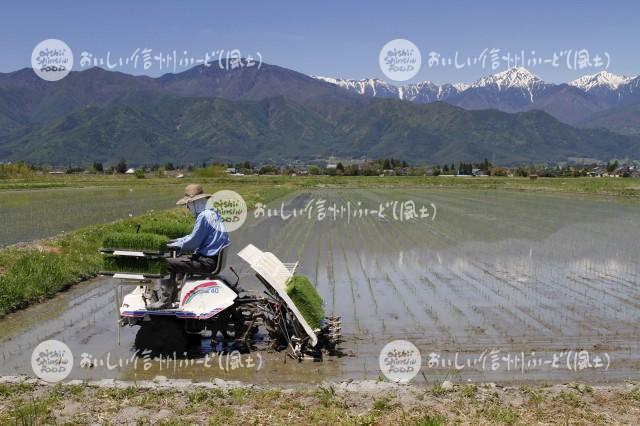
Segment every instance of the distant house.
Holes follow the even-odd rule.
[[[530,180],[537,180],[539,176],[536,174],[530,174],[529,176]]]
[[[133,168],[128,168],[130,169],[126,170],[125,174],[133,174],[135,173],[135,169]]]
[[[327,164],[326,168],[329,169],[337,169],[337,164],[335,163],[330,163],[328,164]]]
[[[588,175],[592,177],[601,177],[604,175],[606,175],[606,170],[600,167],[595,167],[590,171],[589,170]]]
[[[226,173],[231,174],[236,174],[237,172],[236,168],[234,167],[230,167],[226,169]]]

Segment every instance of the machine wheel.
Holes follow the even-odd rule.
[[[188,347],[191,348],[200,348],[202,340],[202,338],[201,334],[196,334],[186,333],[186,338]]]
[[[149,321],[142,321],[141,326],[135,338],[135,348],[141,352],[149,351],[152,356],[159,355],[171,356],[175,353],[178,357],[183,355],[187,351],[188,345],[188,336],[185,331],[183,323],[173,318],[158,316],[151,316]]]

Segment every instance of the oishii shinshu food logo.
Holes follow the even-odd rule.
[[[74,60],[72,51],[68,45],[63,41],[56,39],[47,39],[39,43],[32,52],[31,63],[33,69],[36,75],[47,81],[57,81],[67,76],[72,69]]]

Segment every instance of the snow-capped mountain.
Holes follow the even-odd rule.
[[[498,73],[484,77],[471,84],[469,89],[484,89],[488,88],[498,93],[502,92],[513,91],[512,95],[517,97],[520,95],[524,97],[524,102],[533,103],[535,97],[549,87],[550,85],[523,67],[515,67]]]
[[[469,86],[473,88],[490,86],[494,85],[500,89],[515,88],[529,88],[541,83],[545,83],[538,77],[525,68],[521,67],[515,67],[498,73],[481,78]]]
[[[582,123],[591,116],[607,109],[640,102],[640,77],[632,78],[603,71],[593,75],[587,75],[566,84],[555,84],[546,82],[524,67],[514,67],[479,79],[469,84],[459,83],[437,85],[430,81],[396,86],[379,79],[349,80],[324,77],[316,77],[322,80],[339,86],[351,92],[371,97],[394,98],[419,103],[427,103],[442,101],[467,109],[497,109],[508,112],[519,112],[534,109],[544,110],[560,120],[570,124]]]
[[[373,97],[394,98],[420,103],[428,103],[438,101],[447,101],[458,96],[471,89],[491,88],[499,92],[511,89],[517,89],[527,94],[531,102],[537,91],[545,88],[548,84],[538,77],[523,67],[515,67],[502,72],[484,77],[470,84],[460,83],[437,85],[430,81],[423,81],[418,83],[399,86],[392,85],[383,80],[373,78],[358,80],[341,79],[329,77],[313,76],[316,78],[339,86],[351,92]]]
[[[525,109],[539,98],[545,95],[554,85],[547,83],[523,67],[515,67],[498,73],[481,78],[470,85],[464,92],[462,97],[455,104],[468,109],[482,109],[493,108],[511,112],[521,111]]]
[[[358,80],[350,80],[319,76],[312,76],[315,78],[342,87],[350,92],[372,97],[389,98],[398,98],[400,89],[396,86],[379,79],[374,78]]]
[[[622,105],[628,105],[633,104],[640,103],[640,76],[635,76],[637,77],[631,79],[626,83],[618,87],[616,91],[618,95],[617,98],[617,102]]]
[[[602,71],[592,75],[586,75],[579,78],[568,83],[570,85],[581,89],[587,92],[597,88],[604,88],[612,90],[616,90],[621,86],[628,84],[632,79],[631,77],[613,74],[606,71]]]
[[[582,90],[597,99],[606,103],[611,106],[623,106],[632,104],[640,101],[640,77],[630,77],[622,75],[616,75],[605,71],[596,74],[583,76],[567,84]]]
[[[405,100],[417,103],[429,103],[441,100],[439,86],[429,81],[423,81],[416,84],[409,84],[399,87],[399,99]]]
[[[331,78],[333,77],[313,76],[315,78],[338,86],[350,92],[371,97],[388,98],[394,98],[419,103],[429,103],[437,101],[447,100],[450,96],[459,94],[470,86],[463,83],[437,85],[430,81],[424,81],[417,83],[398,86],[388,83],[386,81],[374,78],[358,80]]]

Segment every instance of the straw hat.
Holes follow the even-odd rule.
[[[212,196],[211,194],[207,194],[203,192],[203,187],[199,184],[190,184],[185,187],[185,196],[176,202],[177,205],[182,205],[186,204],[190,201],[193,201],[204,198],[208,198]]]

